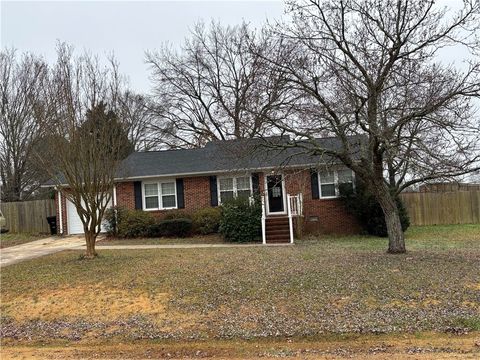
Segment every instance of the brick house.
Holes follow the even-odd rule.
[[[360,227],[353,215],[348,213],[339,197],[338,190],[339,183],[351,183],[354,187],[354,173],[328,156],[308,155],[296,148],[283,149],[274,145],[285,141],[285,137],[269,138],[268,146],[260,139],[222,141],[212,142],[201,148],[144,152],[135,152],[123,161],[117,173],[111,205],[151,212],[156,218],[161,218],[170,211],[179,209],[191,213],[203,208],[220,206],[224,200],[237,196],[261,195],[263,206],[264,242],[287,242],[293,240],[290,229],[293,223],[301,224],[305,233],[359,233]],[[62,234],[76,234],[84,231],[74,206],[57,192],[56,196],[58,227]],[[316,139],[325,147],[338,148],[342,144],[335,138]],[[352,146],[359,146],[359,140],[352,138]]]

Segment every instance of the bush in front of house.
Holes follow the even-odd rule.
[[[106,230],[107,236],[114,236],[114,237],[118,236],[118,225],[122,218],[124,218],[128,210],[122,207],[112,207],[107,209],[104,214],[103,220],[103,224]]]
[[[139,210],[130,210],[124,209],[120,212],[117,212],[117,219],[116,234],[118,237],[129,238],[142,237],[146,237],[150,236],[151,231],[151,227],[155,225],[155,219],[151,213],[146,212]]]
[[[192,220],[188,218],[184,218],[178,217],[180,212],[177,212],[171,216],[166,215],[167,219],[157,221],[151,213],[139,210],[131,210],[120,207],[114,207],[106,211],[104,218],[106,228],[108,236],[114,236],[122,238],[155,237],[185,237],[192,233]]]
[[[260,200],[258,198],[251,202],[249,198],[243,197],[239,197],[225,202],[222,206],[220,226],[219,231],[224,237],[226,241],[237,242],[242,242],[258,240],[261,236],[261,218],[262,212]]]
[[[192,220],[185,218],[177,218],[173,219],[162,220],[151,226],[149,235],[153,237],[178,237],[182,238],[187,236],[191,234],[192,230]]]
[[[221,216],[221,208],[204,208],[195,212],[192,217],[193,221],[193,228],[194,232],[204,235],[212,234],[218,232],[220,226]]]
[[[192,215],[183,210],[168,210],[168,211],[163,218],[164,220],[181,219],[192,219]]]
[[[368,192],[364,183],[358,180],[354,191],[351,186],[340,187],[340,194],[346,205],[348,211],[355,215],[367,233],[375,236],[386,237],[388,236],[384,213],[380,205],[373,195]],[[407,211],[400,198],[397,195],[396,201],[399,213],[402,229],[404,232],[409,228],[410,222]]]

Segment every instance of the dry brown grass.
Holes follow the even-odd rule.
[[[303,339],[292,338],[270,339],[259,339],[255,341],[235,340],[219,340],[174,342],[170,341],[154,342],[139,341],[127,343],[108,344],[91,342],[87,344],[83,341],[75,344],[48,346],[25,346],[3,347],[1,354],[4,359],[125,359],[166,358],[213,358],[233,359],[260,358],[270,359],[274,358],[329,359],[341,359],[345,358],[361,360],[372,359],[417,359],[421,360],[448,359],[477,359],[480,355],[480,333],[459,336],[433,333],[422,333],[424,334],[406,335],[395,334],[374,336],[368,335]]]
[[[116,319],[120,317],[129,317],[140,313],[149,316],[160,318],[166,318],[166,304],[168,300],[168,294],[164,293],[151,294],[135,289],[128,290],[117,288],[111,288],[99,283],[99,285],[66,287],[36,293],[34,296],[27,294],[12,297],[6,296],[2,301],[2,310],[16,321],[25,321],[31,319],[41,319],[45,321],[60,319],[65,319],[69,320],[83,318],[91,318],[100,321],[107,321]]]

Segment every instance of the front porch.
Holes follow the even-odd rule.
[[[261,197],[262,211],[262,244],[277,244],[294,243],[294,218],[301,218],[303,215],[303,198],[301,193],[294,195],[286,194],[286,214],[282,213],[278,214],[274,212],[269,211],[268,203],[269,192]]]

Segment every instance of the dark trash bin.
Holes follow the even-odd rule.
[[[57,233],[57,217],[55,216],[51,216],[46,218],[50,228],[50,231],[51,235],[56,235]]]

